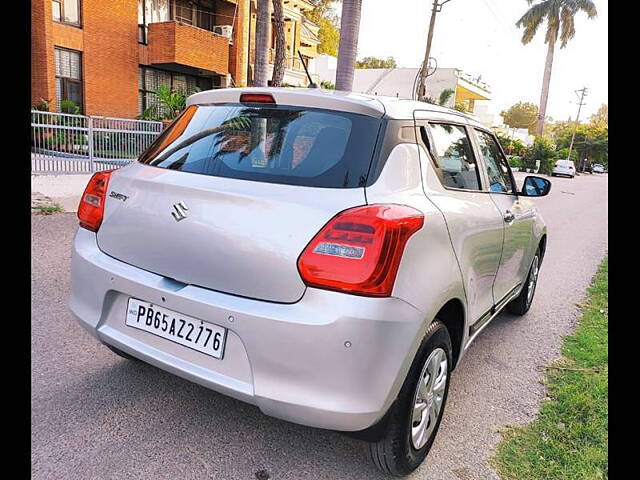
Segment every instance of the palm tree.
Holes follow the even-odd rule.
[[[283,0],[273,0],[274,21],[275,35],[275,55],[272,79],[272,86],[280,87],[283,81],[285,70],[286,42],[284,29]]]
[[[533,6],[534,0],[527,0],[528,5],[532,5],[529,9],[517,22],[515,26],[524,28],[522,42],[525,46],[533,39],[540,25],[546,20],[547,26],[545,41],[548,45],[538,116],[536,123],[536,135],[542,135],[546,110],[554,51],[556,41],[560,38],[561,48],[566,47],[568,41],[574,37],[575,33],[574,16],[580,11],[586,12],[589,18],[594,18],[597,14],[595,4],[590,0],[543,0]]]
[[[269,38],[269,27],[271,23],[270,17],[269,0],[257,0],[255,43],[255,57],[254,66],[253,85],[259,87],[266,87],[268,84],[267,75]]]
[[[336,75],[336,90],[343,90],[348,91],[352,90],[356,56],[357,52],[358,37],[361,12],[362,0],[343,0],[341,18],[340,37]]]

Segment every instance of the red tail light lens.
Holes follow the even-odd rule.
[[[379,204],[354,208],[341,212],[327,223],[305,248],[298,261],[298,269],[306,285],[324,289],[336,290],[359,295],[383,297],[391,294],[404,248],[410,236],[424,225],[424,217],[422,213],[408,206]]]
[[[92,176],[87,185],[81,198],[78,208],[78,215],[80,226],[92,231],[97,232],[103,220],[104,208],[108,185],[112,170],[96,173]]]
[[[240,103],[264,103],[275,104],[276,102],[271,94],[249,93],[244,93],[240,95]]]

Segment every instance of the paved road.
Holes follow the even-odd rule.
[[[68,310],[70,243],[77,224],[73,214],[32,217],[32,475],[34,479],[105,478],[256,479],[255,472],[266,470],[272,479],[383,479],[369,463],[360,442],[335,433],[304,427],[264,416],[257,408],[223,396],[152,367],[120,359],[79,329]],[[549,226],[548,247],[534,303],[526,317],[499,316],[480,335],[453,376],[445,418],[426,464],[413,474],[412,479],[482,479],[497,478],[487,463],[500,425],[528,422],[533,418],[544,395],[541,367],[558,357],[561,335],[569,333],[578,315],[576,307],[607,248],[607,176],[584,176],[574,179],[555,179],[551,195],[536,201]]]

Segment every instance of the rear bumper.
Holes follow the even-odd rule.
[[[562,175],[574,176],[575,174],[575,170],[571,170],[566,168],[554,168],[552,171],[553,174]]]
[[[308,288],[301,300],[294,304],[281,304],[242,298],[176,282],[121,262],[101,252],[96,243],[96,235],[80,228],[75,236],[72,259],[72,288],[70,308],[80,324],[99,341],[112,345],[148,363],[216,391],[258,406],[266,414],[308,426],[347,431],[362,430],[372,425],[382,417],[397,395],[417,348],[424,325],[424,315],[408,303],[396,298],[367,298]],[[228,328],[224,359],[218,360],[141,330],[126,327],[124,319],[127,300],[132,296]]]

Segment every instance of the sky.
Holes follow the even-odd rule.
[[[544,40],[545,26],[541,26],[535,38],[526,46],[521,43],[522,30],[514,25],[528,7],[526,0],[449,0],[437,15],[431,53],[441,68],[459,68],[475,77],[479,75],[490,87],[492,98],[489,111],[496,114],[519,101],[527,101],[538,105],[547,50]],[[575,117],[579,103],[575,91],[585,86],[588,90],[580,117],[585,120],[604,103],[608,103],[608,5],[606,0],[594,0],[599,13],[595,19],[590,19],[582,12],[577,15],[575,23],[576,35],[563,50],[556,44],[546,115],[557,121]],[[358,59],[366,56],[384,57],[393,56],[400,67],[418,67],[424,56],[432,0],[363,0],[358,49]]]

